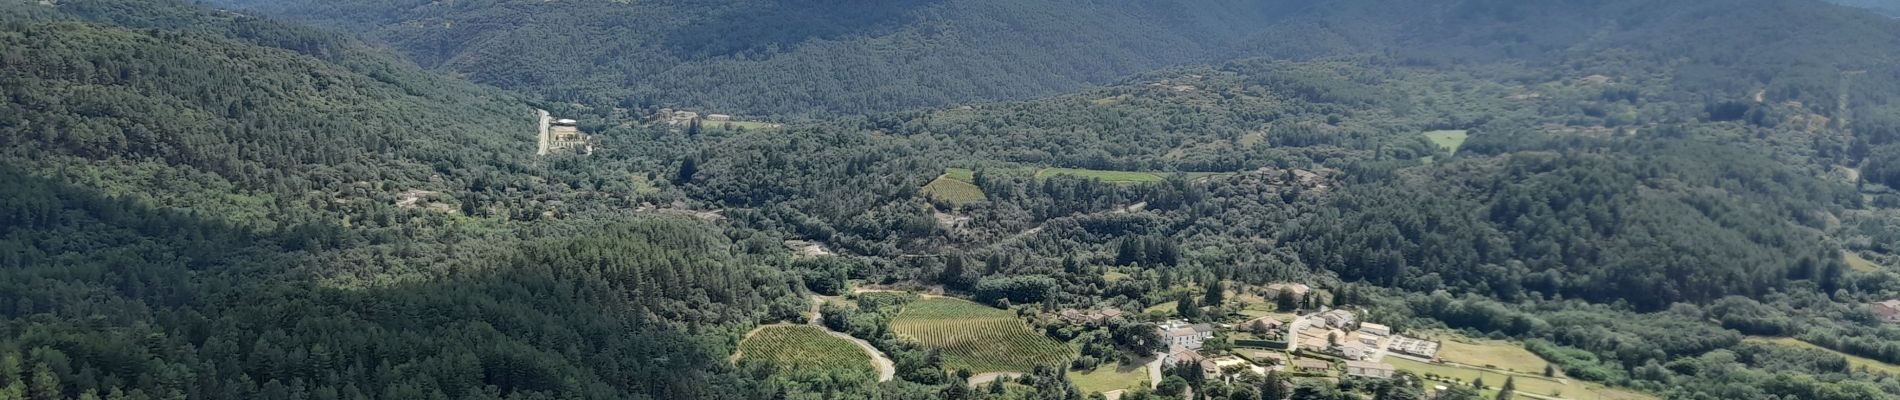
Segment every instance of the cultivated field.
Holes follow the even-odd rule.
[[[1424,133],[1426,137],[1439,146],[1455,154],[1469,136],[1467,130],[1441,130]]]
[[[891,322],[892,330],[901,337],[912,340],[924,346],[941,350],[945,368],[952,370],[967,369],[974,373],[1005,371],[1026,372],[1038,365],[1065,366],[1075,351],[1065,344],[1049,338],[1031,329],[1011,312],[963,300],[947,298],[926,298],[911,303]]]
[[[829,335],[819,328],[805,325],[776,325],[761,327],[740,343],[736,357],[741,360],[757,360],[774,364],[780,371],[845,369],[864,371],[867,375],[875,373],[870,356],[851,342]]]

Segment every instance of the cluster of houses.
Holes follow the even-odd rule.
[[[1394,366],[1379,361],[1386,355],[1385,351],[1430,359],[1436,352],[1438,343],[1397,335],[1386,325],[1359,321],[1358,315],[1348,310],[1337,309],[1297,317],[1292,324],[1266,317],[1246,322],[1231,328],[1259,333],[1263,330],[1291,340],[1288,350],[1306,350],[1338,357],[1344,361],[1345,375],[1381,379],[1389,378],[1397,371]],[[1263,367],[1245,359],[1233,356],[1210,358],[1199,353],[1205,341],[1214,337],[1219,327],[1209,324],[1196,324],[1175,320],[1160,324],[1157,329],[1169,348],[1163,361],[1170,364],[1197,363],[1212,376],[1225,376],[1241,371],[1250,371],[1263,374],[1268,370],[1291,370],[1302,373],[1326,373],[1337,370],[1337,363],[1313,358],[1293,359],[1280,352],[1265,353],[1264,357],[1275,360],[1258,360],[1269,366]],[[1102,316],[1098,313],[1065,312],[1064,318],[1079,323],[1086,323]],[[1275,289],[1298,292],[1299,287],[1283,286]]]
[[[546,110],[536,110],[540,120],[537,135],[538,146],[537,155],[545,155],[558,152],[568,152],[585,155],[593,153],[594,146],[590,136],[582,132],[577,121],[570,119],[555,119]]]
[[[670,126],[685,126],[690,124],[695,120],[701,120],[711,122],[723,122],[732,121],[732,116],[725,114],[706,114],[702,117],[699,113],[693,111],[675,110],[668,108],[659,110],[658,118],[664,123]]]

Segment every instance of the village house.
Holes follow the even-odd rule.
[[[1884,323],[1900,323],[1900,299],[1896,299],[1870,304],[1871,311],[1879,317]]]
[[[1259,355],[1255,361],[1276,367],[1275,370],[1282,369],[1277,367],[1285,366],[1290,364],[1290,359],[1286,354],[1278,352],[1267,352]]]
[[[1353,376],[1383,379],[1388,379],[1392,377],[1396,369],[1394,366],[1385,363],[1362,361],[1346,361],[1346,375]]]
[[[1390,327],[1380,324],[1366,322],[1360,324],[1359,332],[1380,336],[1390,336],[1391,332]]]
[[[1350,311],[1339,309],[1335,309],[1321,314],[1321,318],[1326,321],[1328,325],[1335,327],[1344,328],[1348,327],[1356,321],[1356,316]]]
[[[732,121],[732,116],[725,114],[709,114],[705,115],[705,121],[721,122]]]
[[[1183,322],[1175,321],[1163,325],[1159,328],[1164,339],[1171,346],[1176,346],[1194,349],[1199,349],[1204,341],[1212,338],[1214,334],[1214,328],[1207,324],[1187,324]]]
[[[1206,358],[1193,349],[1179,347],[1175,347],[1163,360],[1166,364],[1195,363],[1199,363],[1206,360]]]
[[[1112,320],[1122,316],[1122,311],[1113,307],[1108,307],[1103,309],[1088,311],[1086,312],[1074,309],[1065,309],[1060,314],[1060,318],[1073,324],[1093,326],[1100,326],[1105,325]]]
[[[1383,336],[1368,334],[1362,331],[1352,336],[1356,337],[1358,343],[1374,348],[1379,348],[1380,344],[1384,340]]]
[[[1237,329],[1252,332],[1257,334],[1282,330],[1286,324],[1273,317],[1270,316],[1266,317],[1262,317],[1242,323],[1235,328]]]
[[[1312,359],[1300,359],[1294,361],[1293,365],[1298,372],[1311,373],[1322,373],[1331,370],[1333,366],[1330,362]]]

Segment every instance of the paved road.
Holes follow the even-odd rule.
[[[832,331],[823,325],[821,315],[821,309],[824,299],[817,296],[813,296],[807,324],[820,328],[829,335],[849,341],[858,346],[871,356],[874,365],[878,371],[878,382],[887,382],[893,380],[895,373],[894,362],[883,353],[866,341],[843,333]]]
[[[549,133],[551,117],[548,111],[536,109],[539,120],[537,136],[538,146],[537,155],[544,155],[548,154],[550,147],[549,139],[550,135]]]
[[[1287,347],[1286,351],[1291,352],[1297,351],[1299,343],[1299,335],[1306,327],[1309,319],[1304,316],[1296,315],[1290,324],[1288,332],[1286,336]]]

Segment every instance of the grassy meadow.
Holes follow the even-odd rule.
[[[1468,138],[1468,131],[1464,130],[1441,130],[1437,131],[1426,132],[1425,136],[1435,144],[1455,154]]]

